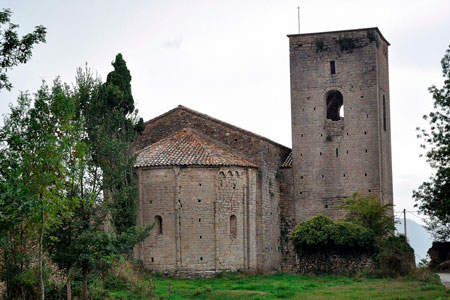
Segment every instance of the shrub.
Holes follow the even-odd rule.
[[[310,220],[302,222],[297,226],[292,235],[291,238],[294,244],[295,249],[297,253],[302,252],[300,251],[310,249],[312,248],[327,247],[329,242],[329,232],[324,228],[328,225],[333,224],[333,221],[329,217],[322,215],[317,215]]]
[[[398,236],[392,236],[382,241],[379,246],[379,251],[376,256],[376,260],[378,264],[381,275],[391,277],[399,276],[403,276],[411,274],[415,269],[415,262],[414,251],[408,243],[404,235]]]
[[[366,229],[361,226],[348,222],[336,222],[335,224],[326,226],[330,233],[330,239],[333,245],[344,250],[349,250],[362,251],[369,250],[373,249],[373,245],[374,241],[372,232]]]
[[[9,294],[4,295],[6,299],[38,299],[40,294],[39,285],[39,271],[37,266],[28,268],[14,278],[17,282],[20,287],[13,291],[9,291]],[[44,264],[43,274],[44,278],[45,293],[46,299],[51,300],[56,300],[62,298],[63,291],[63,284],[60,282],[53,279],[55,278],[50,278],[50,274],[52,274],[51,268]],[[3,299],[1,294],[0,299]]]
[[[377,197],[366,197],[362,196],[358,193],[354,193],[350,198],[345,199],[343,204],[337,206],[336,208],[345,210],[347,213],[345,217],[345,220],[352,223],[357,224],[372,231],[378,241],[390,236],[395,229],[395,223],[394,218],[389,214],[392,210],[392,204],[381,204]]]
[[[327,252],[335,252],[339,253],[346,252],[358,253],[365,252],[370,252],[373,247],[374,241],[372,232],[358,225],[347,222],[335,222],[325,215],[317,215],[311,219],[300,223],[296,228],[291,237],[297,254]]]

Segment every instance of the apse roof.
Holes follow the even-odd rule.
[[[185,128],[137,152],[137,159],[134,167],[172,166],[230,166],[257,167],[254,163],[242,158],[228,150],[199,135],[189,128]]]

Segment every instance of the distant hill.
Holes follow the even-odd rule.
[[[431,235],[423,226],[416,222],[412,220],[407,218],[406,220],[407,230],[407,234],[408,240],[410,244],[414,249],[416,257],[416,263],[418,263],[421,259],[426,257],[428,249],[432,246],[432,239]],[[403,220],[404,219],[400,219],[401,223],[396,224],[396,231],[402,234],[404,233]]]

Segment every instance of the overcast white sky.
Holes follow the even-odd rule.
[[[301,6],[301,33],[372,27],[378,27],[390,43],[390,75],[394,192],[396,210],[406,209],[413,210],[412,191],[432,174],[423,158],[419,158],[420,150],[415,128],[425,124],[420,117],[432,109],[432,101],[427,89],[431,84],[442,85],[440,61],[450,43],[450,0],[338,0],[229,0],[225,1],[203,0],[176,1],[172,0],[121,1],[103,0],[54,1],[46,0],[32,1],[0,0],[0,8],[11,8],[13,12],[12,21],[19,24],[22,34],[31,31],[35,25],[42,24],[48,28],[47,43],[36,47],[30,62],[15,68],[9,74],[15,88],[10,92],[0,91],[0,114],[8,113],[8,103],[14,102],[20,91],[35,92],[43,80],[52,81],[57,75],[67,82],[73,82],[76,68],[86,63],[104,79],[112,67],[110,63],[118,52],[122,52],[133,77],[132,84],[134,97],[141,115],[146,121],[181,104],[269,138],[287,146],[291,146],[288,33],[297,33],[297,5]]]

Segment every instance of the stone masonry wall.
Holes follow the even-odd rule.
[[[378,97],[379,101],[379,122],[381,162],[380,161],[381,177],[381,198],[384,204],[393,203],[393,193],[392,170],[391,139],[390,105],[389,79],[388,52],[388,45],[385,43],[380,43],[378,49],[377,55],[378,67],[378,79],[379,93]]]
[[[321,275],[325,274],[347,276],[353,276],[359,273],[363,273],[364,272],[369,274],[374,272],[376,265],[369,255],[360,254],[354,255],[346,254],[348,255],[340,255],[327,253],[325,254],[314,254],[297,256],[296,265],[295,269],[297,273],[304,275]]]
[[[265,272],[279,269],[281,256],[279,246],[280,231],[279,214],[279,188],[276,176],[278,169],[290,152],[290,149],[254,134],[184,107],[179,107],[145,123],[146,127],[143,133],[137,140],[135,144],[136,149],[140,149],[170,135],[183,128],[192,128],[204,136],[211,139],[219,145],[254,163],[258,166],[256,177],[255,195],[256,207],[256,241],[257,253],[256,258],[258,271]]]
[[[380,121],[380,87],[388,94],[387,55],[385,62],[381,61],[382,52],[387,50],[387,43],[376,28],[360,30],[294,35],[290,36],[291,92],[294,193],[297,223],[310,218],[319,213],[324,213],[334,218],[342,217],[342,212],[332,208],[354,192],[359,192],[364,195],[379,196],[381,201],[392,202],[392,179],[390,175],[390,150],[389,125],[385,134]],[[344,118],[334,121],[327,119],[326,96],[333,90],[338,91],[343,95],[344,109]],[[331,62],[334,62],[335,74],[331,73]]]
[[[144,262],[145,266],[158,271],[175,271],[177,268],[177,263],[176,256],[177,252],[176,235],[176,219],[175,201],[176,179],[174,170],[171,168],[162,168],[158,169],[137,170],[138,179],[139,199],[137,214],[139,223],[145,226],[153,224],[157,215],[162,216],[162,226],[163,234],[159,235],[157,227],[152,230],[149,238],[135,248],[135,255]]]
[[[282,256],[281,261],[281,270],[286,272],[291,271],[296,271],[296,257],[293,245],[289,238],[297,224],[296,220],[295,205],[295,201],[293,195],[293,181],[292,168],[281,168],[278,173],[278,179],[280,183],[280,247]]]
[[[250,270],[256,271],[256,240],[255,236],[256,230],[256,220],[255,181],[256,177],[254,173],[247,171],[234,168],[224,168],[218,173],[217,198],[215,213],[217,226],[216,225],[217,260],[217,270],[230,270],[234,271],[241,270],[245,271]],[[233,233],[231,221],[231,217],[235,217],[235,232]]]
[[[216,167],[166,167],[164,168],[150,168],[137,170],[139,184],[139,204],[138,213],[139,223],[145,225],[153,224],[156,216],[162,217],[162,233],[157,225],[151,232],[151,236],[140,245],[136,247],[135,255],[143,261],[145,266],[153,270],[172,273],[183,272],[187,274],[204,271],[239,270],[256,271],[256,241],[255,237],[256,225],[256,171],[248,168],[235,167],[223,169]],[[230,216],[236,216],[236,234],[232,235],[230,231]]]

